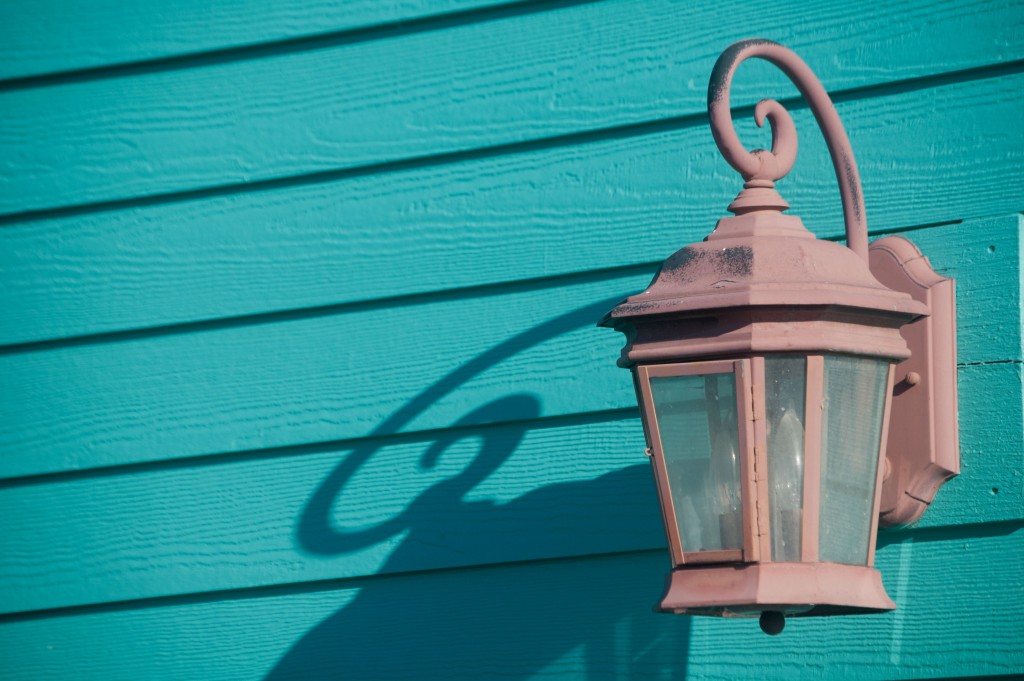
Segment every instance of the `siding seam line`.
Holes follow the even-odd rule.
[[[506,0],[498,4],[393,20],[338,30],[180,53],[133,61],[123,61],[90,67],[65,69],[29,75],[0,79],[0,94],[24,90],[152,74],[302,53],[449,29],[595,3],[601,0]]]
[[[108,478],[167,470],[205,468],[249,461],[289,458],[357,448],[361,446],[378,443],[377,448],[406,444],[433,442],[437,437],[454,435],[469,437],[478,432],[502,428],[526,427],[529,431],[540,431],[577,425],[581,426],[601,424],[638,418],[638,407],[624,407],[612,409],[541,416],[535,418],[439,427],[422,430],[394,433],[376,433],[365,436],[325,441],[286,445],[237,451],[212,452],[188,456],[146,461],[140,461],[70,470],[64,470],[0,479],[0,490],[96,478]]]
[[[0,357],[68,348],[129,341],[166,336],[310,319],[388,308],[397,308],[509,294],[592,283],[630,276],[651,275],[663,262],[658,260],[580,271],[508,280],[359,300],[238,315],[234,315],[67,336],[0,345]],[[906,233],[961,224],[964,220],[949,220],[912,226],[890,228],[869,232],[872,237]],[[844,235],[838,234],[819,238],[835,242],[843,241]],[[971,221],[992,218],[970,218]]]
[[[140,598],[89,604],[66,606],[0,614],[0,625],[21,621],[144,609],[177,605],[203,604],[223,601],[273,597],[346,589],[363,588],[364,583],[418,576],[463,571],[501,569],[499,568],[618,558],[664,552],[664,545],[651,548],[567,556],[562,556],[470,565],[460,565],[396,572],[282,583]],[[1010,535],[1024,527],[1024,518],[990,522],[922,528],[905,528],[880,532],[880,537],[903,538],[914,536],[916,542],[957,538],[957,534],[974,531],[965,537],[974,538]],[[953,534],[953,537],[941,537],[942,534]],[[982,533],[975,532],[981,528],[987,529]]]
[[[34,209],[0,215],[0,228],[52,219],[160,205],[166,205],[210,198],[304,186],[311,186],[351,179],[441,166],[471,161],[518,155],[542,150],[577,146],[618,139],[626,139],[702,125],[707,120],[704,110],[674,116],[485,146],[382,161],[361,165],[279,177],[271,177],[227,184],[61,206]],[[873,99],[950,85],[997,78],[1024,72],[1024,59],[841,90],[830,93],[833,102],[840,103],[860,99]],[[802,98],[793,97],[778,100],[789,110],[796,111],[807,108]],[[753,105],[733,108],[733,118],[744,118],[753,113]]]

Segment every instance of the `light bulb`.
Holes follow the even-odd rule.
[[[733,429],[722,427],[714,436],[712,447],[712,483],[714,487],[714,497],[717,502],[717,514],[719,518],[719,538],[721,548],[741,548],[741,500],[739,462],[737,434]],[[734,419],[722,419],[726,423],[730,423]]]
[[[804,427],[791,404],[784,412],[770,436],[768,452],[771,490],[770,507],[771,514],[772,558],[777,561],[799,561],[801,546],[803,486],[803,449]]]

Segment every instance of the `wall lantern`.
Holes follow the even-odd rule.
[[[859,176],[846,133],[823,86],[796,53],[768,40],[745,40],[726,49],[714,67],[707,96],[711,126],[719,150],[746,184],[706,240],[684,247],[666,260],[648,288],[618,304],[600,323],[627,334],[619,365],[632,370],[673,565],[658,611],[680,614],[760,618],[763,631],[779,634],[785,617],[880,612],[895,608],[873,566],[877,527],[909,524],[921,516],[942,483],[958,473],[954,281],[938,276],[911,241],[890,235],[869,245]],[[835,166],[844,212],[847,246],[815,238],[797,217],[782,214],[788,207],[773,185],[793,167],[798,143],[792,119],[779,102],[763,99],[754,110],[756,123],[772,125],[772,150],[745,151],[736,134],[730,114],[730,82],[739,64],[752,56],[775,64],[798,86],[823,132]]]

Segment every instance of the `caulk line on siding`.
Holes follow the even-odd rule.
[[[667,118],[573,132],[476,148],[464,149],[289,176],[266,178],[214,186],[10,213],[0,215],[0,227],[25,224],[46,220],[160,205],[167,205],[217,197],[323,184],[387,173],[402,172],[471,161],[510,156],[563,147],[583,145],[677,130],[706,124],[707,114],[702,110]],[[840,90],[829,94],[835,103],[901,94],[953,84],[1003,77],[1024,72],[1024,59],[1009,62]],[[794,97],[779,100],[788,110],[795,111],[807,108],[802,98]],[[734,118],[748,117],[753,111],[752,105],[732,109]]]
[[[1024,361],[1017,359],[1006,359],[1004,360],[994,360],[958,363],[957,364],[958,367],[981,366],[1007,364],[1022,364]]]
[[[913,559],[914,536],[900,543],[898,550],[898,567],[895,582],[894,596],[897,602],[906,602],[906,597],[912,585],[910,566]],[[907,608],[897,608],[892,620],[892,633],[890,641],[889,660],[890,664],[898,667],[901,663],[902,645],[904,637],[904,631]]]

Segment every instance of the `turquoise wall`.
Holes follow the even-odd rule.
[[[1024,674],[1024,415],[1022,411],[1021,242],[1024,199],[1024,10],[1018,2],[916,1],[859,4],[830,1],[695,3],[310,0],[16,2],[0,5],[0,677],[6,679],[907,679]],[[644,287],[662,258],[708,232],[740,186],[714,147],[704,112],[707,78],[721,49],[751,34],[779,40],[801,54],[832,92],[860,163],[872,234],[907,233],[940,272],[957,279],[962,475],[944,487],[918,527],[882,533],[877,561],[899,610],[882,615],[792,621],[780,638],[764,637],[754,622],[652,615],[667,559],[629,375],[614,366],[622,338],[593,324],[617,300]],[[807,109],[790,99],[802,146],[795,170],[779,189],[817,235],[836,239],[842,231],[838,193],[826,151]],[[744,108],[763,96],[793,99],[796,90],[764,64],[741,67],[733,102]],[[741,133],[750,146],[767,143],[745,108]]]

